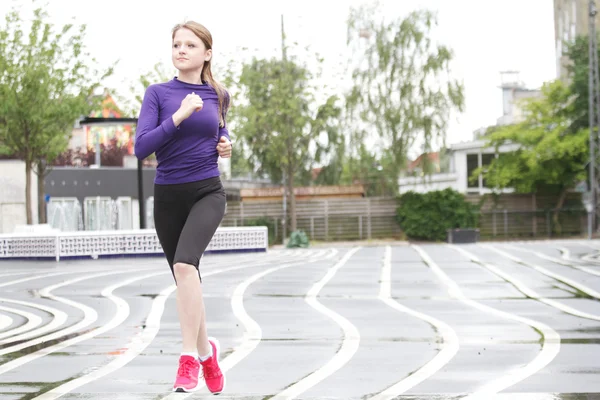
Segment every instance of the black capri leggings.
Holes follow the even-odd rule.
[[[183,263],[193,265],[198,269],[201,258],[223,218],[227,199],[219,176],[199,181],[184,184],[162,185],[154,184],[154,219],[157,235],[171,269],[174,279],[174,264]]]

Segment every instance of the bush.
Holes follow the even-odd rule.
[[[307,236],[304,231],[298,230],[291,233],[290,238],[286,246],[287,248],[291,248],[300,247],[305,248],[309,247],[309,240]]]
[[[465,228],[476,228],[478,224],[479,207],[468,202],[463,194],[451,189],[422,193],[408,192],[399,197],[399,205],[397,209],[397,221],[408,238],[418,240],[445,241],[448,229]]]
[[[271,219],[264,217],[252,219],[244,219],[244,226],[266,226],[268,230],[268,242],[269,246],[273,245],[276,239],[275,232],[275,221]]]

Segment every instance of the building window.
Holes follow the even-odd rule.
[[[474,172],[479,166],[479,154],[467,154],[467,188],[479,188],[479,181],[477,180],[472,181],[471,178]]]
[[[494,155],[496,154],[482,154],[482,166],[484,169],[484,171],[488,171],[486,167],[488,167],[496,156]],[[484,180],[483,178],[482,187],[487,188],[488,186],[485,179]]]
[[[481,174],[477,177],[479,178],[473,180],[472,178],[473,172],[477,169],[482,167],[485,172],[487,165],[488,167],[496,157],[496,153],[489,153],[483,154],[467,154],[467,188],[476,190],[468,190],[471,192],[479,191],[487,187],[486,181]]]

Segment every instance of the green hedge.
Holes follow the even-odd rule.
[[[451,189],[422,193],[408,192],[399,196],[399,205],[397,209],[397,220],[401,228],[408,238],[416,240],[439,241],[446,241],[447,229],[464,228],[477,228],[479,212],[479,207],[468,202],[463,194]]]

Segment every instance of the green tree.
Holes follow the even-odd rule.
[[[38,176],[38,200],[40,221],[45,222],[44,179],[55,158],[66,150],[75,121],[94,108],[94,93],[103,79],[112,73],[112,67],[101,75],[89,68],[92,58],[84,50],[85,25],[77,29],[71,24],[56,29],[47,19],[48,15],[42,8],[36,8],[28,30],[22,27],[30,18],[23,18],[15,8],[6,15],[4,26],[0,27],[0,141],[7,150],[25,162],[26,172],[26,216],[28,225],[32,223],[31,184],[31,172],[35,171]]]
[[[402,18],[383,18],[379,6],[375,3],[351,9],[348,21],[348,44],[352,47],[355,61],[352,77],[355,84],[347,97],[349,116],[352,120],[361,121],[368,127],[370,136],[378,135],[384,148],[393,156],[393,163],[387,173],[393,176],[397,183],[401,170],[405,165],[408,153],[412,146],[418,144],[426,152],[430,152],[437,145],[444,147],[449,117],[453,111],[463,111],[464,99],[462,84],[450,77],[450,64],[453,58],[452,49],[442,45],[436,45],[431,36],[431,30],[436,24],[436,16],[428,11],[415,11]]]
[[[337,122],[340,112],[335,95],[330,97],[316,107],[315,89],[311,84],[312,75],[308,69],[289,59],[254,59],[243,66],[240,78],[241,91],[247,103],[237,105],[239,116],[236,135],[246,143],[250,151],[248,159],[254,169],[267,175],[275,181],[284,182],[290,205],[291,230],[296,231],[296,203],[293,189],[298,175],[310,170],[314,162],[322,159],[331,149],[330,143],[335,143],[337,134]]]
[[[361,144],[356,154],[348,156],[344,161],[339,183],[347,185],[354,184],[363,184],[366,196],[393,196],[397,194],[397,184],[392,176],[385,172],[391,170],[394,160],[392,155],[386,152],[379,157],[368,150],[364,144]]]
[[[580,129],[576,132],[571,132],[573,122],[569,117],[573,112],[574,103],[572,94],[568,87],[560,81],[553,81],[542,86],[542,97],[528,99],[523,102],[525,117],[524,122],[499,128],[488,136],[489,144],[497,149],[500,145],[511,144],[519,145],[516,151],[501,154],[485,168],[474,171],[473,178],[481,172],[488,186],[496,188],[514,188],[517,193],[536,193],[557,195],[556,211],[563,206],[569,189],[573,188],[580,181],[586,179],[587,165],[589,154],[588,144],[589,136],[589,129]],[[557,211],[554,215],[555,226],[560,230]]]
[[[155,64],[152,68],[145,71],[136,78],[128,83],[128,88],[129,92],[127,95],[120,93],[115,94],[115,97],[120,105],[120,110],[126,115],[137,116],[140,110],[144,95],[147,88],[152,84],[166,82],[172,79],[175,74],[161,62]]]
[[[571,132],[576,132],[583,128],[589,128],[589,40],[587,36],[578,36],[575,41],[567,45],[567,55],[571,62],[567,65],[567,71],[570,81],[569,85],[571,92],[574,96],[573,105],[567,111],[572,119]]]
[[[234,61],[234,57],[230,56],[226,64],[215,63],[215,71],[219,71],[219,75],[230,96],[230,106],[227,117],[227,124],[231,139],[234,147],[232,157],[230,158],[231,166],[231,177],[245,177],[255,175],[250,160],[250,151],[247,144],[242,137],[238,137],[237,129],[240,124],[241,115],[238,106],[241,101],[240,85],[239,81],[243,64],[237,61]],[[244,48],[241,50],[243,54],[248,49]]]

